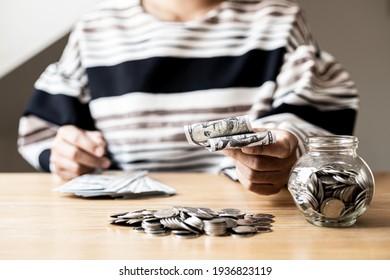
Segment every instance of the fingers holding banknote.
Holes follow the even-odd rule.
[[[276,143],[269,145],[264,145],[233,150],[223,150],[222,154],[232,157],[235,161],[237,176],[242,185],[249,190],[262,195],[270,195],[279,192],[281,188],[287,184],[290,171],[297,159],[296,151],[298,144],[297,138],[291,132],[280,130],[272,130],[276,136]]]

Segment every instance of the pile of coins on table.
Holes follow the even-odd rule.
[[[111,223],[117,225],[132,226],[135,231],[143,232],[155,236],[160,236],[172,234],[181,238],[194,238],[204,234],[212,236],[221,236],[248,237],[252,236],[258,233],[263,233],[272,232],[271,228],[274,216],[271,214],[253,214],[245,213],[238,209],[230,208],[222,209],[218,212],[211,209],[203,207],[199,208],[191,207],[174,206],[170,208],[159,210],[149,210],[145,209],[117,214],[111,216]]]
[[[315,211],[328,218],[338,219],[354,212],[358,212],[364,208],[366,204],[366,197],[368,180],[365,180],[364,176],[360,176],[355,170],[347,170],[341,169],[336,166],[326,165],[311,174],[308,181],[304,183],[306,187],[304,188],[299,184],[290,187],[295,200],[303,210]]]

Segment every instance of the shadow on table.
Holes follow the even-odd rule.
[[[364,215],[359,218],[358,219],[355,225],[359,228],[379,228],[390,229],[390,216],[386,217],[380,216],[375,216],[371,215],[366,217]]]

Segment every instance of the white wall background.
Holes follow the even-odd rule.
[[[314,35],[322,48],[332,53],[344,66],[349,72],[356,83],[360,94],[361,102],[355,133],[358,137],[360,142],[358,152],[367,162],[374,171],[390,171],[390,0],[298,0],[305,10]]]
[[[358,152],[367,162],[374,171],[390,171],[390,0],[298,0],[306,12],[314,34],[321,47],[334,55],[345,67],[351,74],[357,85],[361,96],[361,106],[355,131],[360,141]],[[21,63],[67,33],[75,20],[93,4],[101,0],[0,0],[0,78]],[[2,112],[6,117],[0,118],[1,132],[0,141],[1,153],[7,153],[8,161],[2,160],[4,163],[0,170],[6,170],[13,157],[17,159],[15,134],[16,128],[2,129],[9,126],[10,120],[16,120],[21,112],[6,104],[13,104],[9,100],[25,99],[31,92],[14,92],[12,97],[4,97]],[[0,96],[12,92],[10,88],[0,88]],[[20,166],[15,159],[16,170]],[[19,81],[23,84],[23,76]]]
[[[4,0],[0,0],[0,78],[13,69],[67,33],[75,20],[93,4],[101,0]]]

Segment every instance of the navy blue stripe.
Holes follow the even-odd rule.
[[[357,112],[352,109],[344,109],[328,111],[320,111],[313,107],[309,106],[299,106],[287,104],[282,104],[281,106],[274,108],[265,114],[258,117],[265,117],[267,116],[285,113],[291,113],[310,123],[311,123],[324,129],[335,134],[344,135],[352,135],[354,128]]]
[[[89,110],[88,104],[83,104],[76,98],[70,96],[59,94],[54,95],[40,90],[35,90],[26,107],[24,114],[25,116],[34,115],[59,126],[71,124],[87,130],[95,130],[95,126]]]
[[[96,67],[87,69],[92,98],[93,99],[110,96],[119,96],[127,93],[136,92],[159,93],[174,93],[219,88],[242,87],[258,87],[267,81],[275,81],[277,75],[283,62],[284,48],[281,48],[270,51],[258,50],[252,50],[241,56],[227,56],[204,58],[157,57],[140,60],[129,61],[114,66]]]

